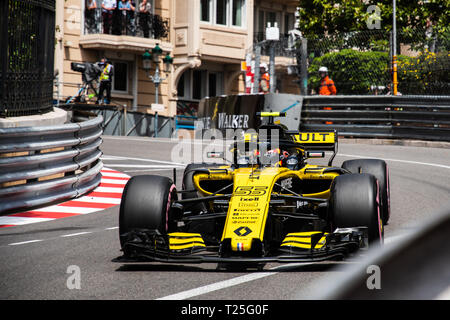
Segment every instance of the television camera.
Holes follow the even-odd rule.
[[[90,62],[83,63],[71,62],[71,70],[82,73],[82,84],[80,88],[76,94],[67,100],[66,104],[73,102],[79,102],[83,103],[86,102],[86,97],[91,98],[96,97],[98,94],[97,90],[98,84],[98,80],[101,74],[102,70],[97,63],[88,63]]]

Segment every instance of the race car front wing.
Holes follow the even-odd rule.
[[[310,248],[291,246],[280,246],[276,254],[260,256],[249,256],[231,255],[223,252],[221,245],[211,246],[205,245],[200,234],[180,233],[170,233],[164,236],[156,230],[136,230],[121,235],[122,245],[124,255],[112,260],[116,262],[124,263],[133,262],[151,262],[182,263],[261,263],[278,262],[282,263],[295,262],[317,262],[329,260],[339,260],[358,250],[367,248],[367,228],[363,227],[353,228],[337,229],[332,233],[315,232],[310,239]],[[322,245],[317,244],[325,239]]]

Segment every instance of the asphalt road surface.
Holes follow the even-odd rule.
[[[293,265],[272,263],[265,266],[263,271],[228,272],[216,270],[216,264],[178,265],[156,263],[125,265],[110,261],[121,255],[118,234],[118,222],[119,206],[102,211],[45,222],[0,229],[0,299],[155,299],[272,300],[309,298],[310,290],[323,276],[344,271],[336,271],[336,265],[359,263],[357,258],[338,263],[300,264]],[[347,142],[339,144],[339,152],[333,164],[340,165],[342,161],[358,157],[381,158],[386,160],[390,168],[391,190],[391,220],[385,231],[386,246],[392,245],[402,234],[411,232],[422,222],[427,221],[433,213],[450,201],[450,153],[449,149],[353,144]],[[178,168],[178,189],[184,165],[171,157],[171,151],[177,144],[166,139],[105,137],[102,147],[105,166],[131,175],[154,174],[172,176],[172,168]],[[74,288],[70,278],[74,271],[78,269],[80,277],[79,288]],[[319,289],[326,292],[327,286]]]

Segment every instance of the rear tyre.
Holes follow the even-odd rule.
[[[368,233],[369,243],[374,244],[381,244],[383,241],[383,234],[378,201],[378,183],[374,176],[369,174],[345,174],[335,178],[332,184],[329,206],[329,210],[332,223],[332,229],[339,228],[364,227],[368,227]]]
[[[380,191],[380,204],[381,216],[383,224],[385,225],[388,223],[390,216],[390,197],[389,174],[388,167],[385,161],[377,159],[359,159],[355,160],[351,160],[345,161],[341,167],[353,173],[368,173],[373,175],[378,180]]]
[[[170,209],[172,201],[177,199],[176,189],[171,179],[161,176],[143,175],[132,177],[125,186],[121,201],[119,219],[119,234],[121,235],[134,230],[157,230],[162,234],[166,234],[175,228]],[[123,237],[120,238],[122,248],[123,250]]]

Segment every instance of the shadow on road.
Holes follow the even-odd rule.
[[[114,271],[121,272],[197,272],[220,273],[244,273],[267,272],[287,273],[292,272],[326,272],[333,271],[332,269],[341,266],[344,264],[351,264],[354,262],[325,262],[327,263],[307,264],[302,265],[294,264],[285,264],[270,268],[266,267],[264,269],[250,268],[239,268],[238,266],[226,269],[218,269],[216,264],[202,264],[201,266],[195,265],[166,264],[160,263],[143,263],[123,264]]]

